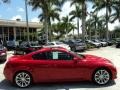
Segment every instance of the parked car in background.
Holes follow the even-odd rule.
[[[113,44],[114,43],[110,40],[106,41],[108,44],[108,46],[112,46]]]
[[[71,40],[66,40],[64,43],[69,45],[72,51],[85,51],[86,49],[86,44],[81,41]]]
[[[15,54],[27,54],[31,52],[35,51],[42,48],[43,47],[39,45],[38,42],[30,42],[25,41],[21,42],[21,44],[15,48],[14,53]]]
[[[89,44],[95,47],[96,48],[100,48],[101,46],[101,44],[97,42],[95,42],[91,40],[87,40],[85,41],[88,45]]]
[[[14,50],[19,44],[20,43],[14,40],[9,40],[8,42],[7,40],[6,46],[8,50]]]
[[[54,41],[52,42],[48,42],[48,44],[43,47],[60,47],[64,48],[68,50],[72,50],[71,49],[69,46],[69,45],[63,43],[63,42],[58,41]]]
[[[101,44],[102,47],[106,47],[107,46],[107,42],[98,40],[96,39],[91,40],[93,41]]]
[[[108,47],[109,46],[113,45],[113,42],[110,40],[102,39],[99,41],[103,42],[107,42]]]
[[[7,51],[6,47],[4,47],[1,43],[0,45],[0,62],[5,62],[7,58]]]
[[[116,48],[120,48],[120,38],[117,38],[116,41]]]
[[[92,55],[85,55],[77,54],[71,51],[67,50],[63,48],[43,48],[39,50],[25,55],[20,56],[22,55],[12,56],[12,57],[8,59],[8,61],[5,66],[4,70],[3,74],[4,73],[5,78],[19,87],[24,88],[29,86],[33,83],[43,83],[48,82],[46,83],[57,82],[64,82],[83,81],[92,81],[99,85],[104,85],[117,78],[117,71],[115,66],[107,59]]]

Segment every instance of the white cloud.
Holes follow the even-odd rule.
[[[114,24],[109,23],[109,27],[108,25],[110,31],[115,30],[113,29],[117,26],[120,26],[120,23],[117,19],[114,23]]]
[[[36,17],[35,17],[31,19],[31,22],[39,22],[39,19]]]
[[[70,11],[74,10],[75,8],[76,7],[69,5],[72,3],[70,2],[66,2],[62,8],[62,12],[60,14],[61,17],[68,15],[69,15]]]
[[[75,7],[73,5],[71,8],[70,3],[71,2],[67,2],[63,5],[62,10],[62,12],[60,14],[60,18],[64,16],[69,15],[69,12],[75,9]],[[108,25],[109,29],[110,30],[114,30],[115,26],[119,26],[120,24],[118,21],[115,21],[115,22],[111,24],[109,22],[109,27]],[[106,9],[102,9],[102,10],[98,12],[98,16],[101,16],[106,14]],[[93,11],[92,7],[92,3],[89,3],[88,6],[88,12],[89,12]],[[80,26],[79,24],[80,32],[81,33],[82,32],[81,29],[81,19],[80,21]],[[77,26],[76,21],[76,19],[72,22]],[[77,34],[77,30],[75,30],[75,34]],[[88,14],[87,20],[90,16]],[[57,22],[56,20],[55,22]],[[112,11],[112,13],[113,13],[113,12]]]
[[[106,13],[106,9],[102,9],[102,10],[98,12],[98,16],[104,16]]]
[[[22,16],[20,15],[15,15],[17,16],[13,16],[11,19],[11,20],[15,20],[18,19],[22,20]]]
[[[73,6],[75,5],[71,6],[71,2],[67,2],[63,5],[62,10],[62,12],[60,14],[60,18],[61,18],[65,16],[69,15],[70,12],[75,9],[75,6]],[[77,20],[75,19],[71,22],[76,25],[77,28]],[[80,22],[79,27],[79,32],[82,33],[81,28],[81,19],[80,21],[79,24]],[[78,29],[75,29],[75,33],[76,35],[78,31],[76,30]],[[72,33],[71,31],[70,34]]]
[[[26,11],[22,8],[18,8],[17,12],[18,11],[19,12],[23,12]]]

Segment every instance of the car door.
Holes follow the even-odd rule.
[[[84,62],[83,62],[79,60],[78,61],[80,62],[77,62],[73,59],[79,59],[79,58],[75,56],[68,52],[60,51],[54,51],[50,52],[52,53],[52,59],[50,60],[54,61],[54,68],[51,75],[52,79],[52,80],[57,81],[72,81],[79,80],[79,81],[83,79],[84,75],[85,67],[87,66],[84,66]]]
[[[34,60],[35,60],[34,63],[34,71],[36,74],[38,81],[47,82],[51,81],[50,82],[54,81],[52,82],[59,81],[67,81],[71,80],[72,81],[76,80],[80,79],[78,80],[82,79],[83,71],[84,73],[84,68],[81,62],[81,65],[77,63],[75,63],[74,58],[74,57],[76,57],[71,54],[63,51],[53,50],[54,51],[49,51],[48,53],[48,51],[43,53],[39,53],[33,56]],[[83,67],[80,67],[81,66]]]

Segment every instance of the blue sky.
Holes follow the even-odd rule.
[[[11,2],[7,4],[0,3],[0,19],[15,20],[18,18],[22,20],[23,21],[25,21],[25,0],[11,0]],[[34,11],[32,11],[32,7],[28,6],[28,16],[30,23],[31,21],[34,22],[39,22],[38,15],[39,15],[41,11],[40,10]],[[69,15],[69,12],[74,9],[74,7],[70,7],[70,2],[69,2],[65,3],[65,4],[62,9],[62,12],[60,14],[61,18],[63,16]],[[114,29],[114,27],[119,25],[119,22],[117,21],[113,24],[109,24],[109,28],[110,30]],[[89,3],[87,8],[88,8],[89,13],[91,10],[92,4]],[[105,14],[105,10],[100,11],[99,14],[98,12],[99,16]],[[73,23],[77,24],[76,23],[76,20],[75,19]],[[80,21],[80,29],[81,27],[81,19]]]
[[[24,22],[25,18],[25,4],[24,0],[11,0],[10,3],[5,4],[1,3],[0,6],[0,19],[2,19],[15,20],[17,18],[19,18],[23,20]],[[32,9],[29,5],[28,7],[29,21],[33,21],[31,20],[35,21],[33,20],[37,19],[38,16],[40,12],[40,10],[34,11],[32,11]]]

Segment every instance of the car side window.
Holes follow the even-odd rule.
[[[46,53],[38,53],[36,54],[35,54],[31,57],[35,60],[46,60],[47,58],[47,57]]]
[[[73,60],[74,55],[73,57],[72,55],[65,52],[57,51],[50,51],[48,52],[44,52],[35,54],[31,57],[35,60]]]

